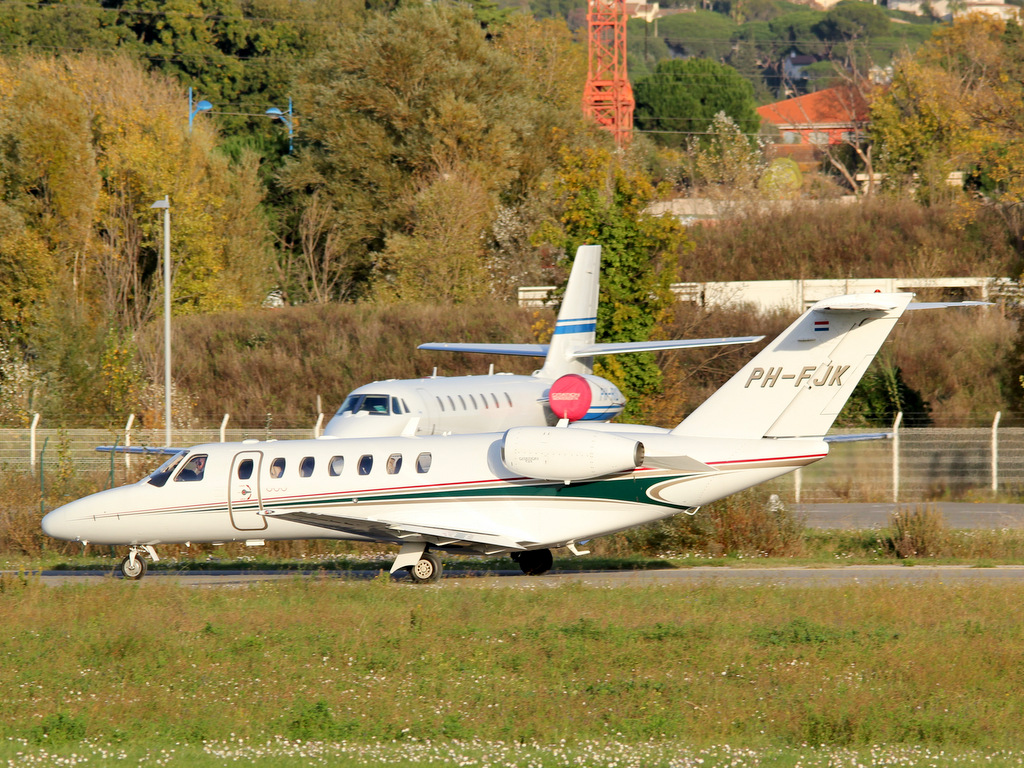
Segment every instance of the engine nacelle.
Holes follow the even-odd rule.
[[[643,464],[645,452],[641,442],[612,434],[587,430],[547,427],[517,427],[508,430],[502,439],[501,455],[503,463],[509,470],[526,477],[547,480],[571,481],[591,479],[617,473],[631,471]]]
[[[549,407],[558,419],[567,419],[572,422],[579,421],[608,421],[620,414],[626,402],[625,397],[615,385],[606,379],[594,375],[567,374],[562,376],[553,383],[549,391]]]

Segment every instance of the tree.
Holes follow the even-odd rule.
[[[676,147],[685,146],[689,137],[705,135],[716,114],[721,112],[727,115],[746,133],[756,133],[761,122],[756,112],[752,86],[734,68],[706,59],[674,60],[659,62],[654,74],[637,82],[634,91],[636,102],[634,121],[639,130],[652,132],[654,139],[663,146]]]
[[[574,253],[580,244],[601,244],[602,262],[597,328],[598,341],[635,341],[649,339],[675,300],[668,288],[675,276],[674,263],[681,253],[691,247],[682,226],[671,217],[658,217],[645,212],[657,194],[645,172],[606,149],[589,149],[578,152],[564,151],[555,186],[560,198],[560,224],[546,229],[547,238],[566,253]],[[642,410],[642,398],[659,390],[662,378],[651,354],[610,356],[599,362],[595,370],[613,380],[629,399],[624,418],[635,418]]]

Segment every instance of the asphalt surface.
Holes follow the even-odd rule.
[[[887,527],[892,513],[897,510],[934,509],[942,514],[948,527],[955,529],[987,529],[994,530],[1016,528],[1024,528],[1024,504],[943,502],[895,504],[891,503],[801,504],[795,506],[794,511],[809,527],[825,529],[864,529]]]

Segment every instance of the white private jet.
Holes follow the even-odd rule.
[[[593,374],[594,355],[718,346],[758,342],[765,337],[756,336],[618,343],[595,343],[601,251],[599,245],[585,245],[578,248],[550,344],[422,343],[420,349],[537,357],[545,358],[543,367],[530,376],[504,373],[455,377],[437,377],[373,382],[351,391],[322,434],[337,437],[361,437],[401,435],[461,434],[500,431],[516,426],[551,426],[564,417],[570,421],[609,421],[621,413],[627,400],[612,382]]]
[[[526,574],[544,573],[552,564],[551,548],[566,547],[577,555],[584,541],[688,511],[817,461],[829,454],[827,432],[892,328],[911,302],[912,293],[848,295],[816,303],[674,429],[610,423],[560,422],[558,426],[516,426],[504,432],[445,436],[346,438],[204,444],[183,451],[138,483],[96,493],[51,511],[42,521],[43,532],[56,539],[130,547],[119,569],[126,578],[140,578],[146,571],[145,553],[156,560],[155,546],[173,543],[242,541],[255,546],[270,540],[325,538],[394,543],[401,548],[390,572],[408,570],[415,582],[431,582],[440,576],[441,564],[434,552],[509,554]]]

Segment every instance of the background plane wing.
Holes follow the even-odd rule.
[[[535,543],[529,540],[520,542],[506,535],[492,532],[466,529],[462,527],[449,527],[349,516],[317,511],[268,511],[261,514],[284,520],[348,533],[368,535],[397,542],[408,541],[421,541],[439,546],[446,546],[458,544],[489,548],[495,551],[524,550],[523,544]]]
[[[184,452],[190,449],[179,447],[157,447],[135,446],[107,446],[97,446],[95,450],[99,452],[128,453],[126,454],[172,455]]]
[[[843,435],[829,435],[822,438],[826,443],[851,442],[871,440],[893,439],[893,432],[879,432],[877,433],[845,434]]]
[[[418,346],[419,349],[439,351],[492,354],[538,357],[546,357],[548,350],[548,344],[503,344],[481,343],[425,343]]]
[[[758,342],[766,338],[762,336],[729,337],[683,340],[663,340],[639,342],[605,343],[598,343],[573,349],[571,353],[572,357],[587,357],[599,354],[617,354],[633,352],[637,352],[733,345]]]

